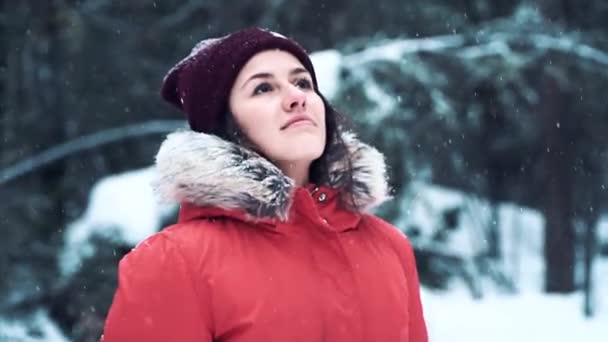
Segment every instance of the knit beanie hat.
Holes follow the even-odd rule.
[[[316,77],[313,66],[306,51],[294,40],[268,30],[255,27],[250,27],[219,38],[210,38],[202,41],[195,45],[190,54],[171,68],[164,78],[161,90],[161,95],[165,100],[174,105],[186,114],[191,129],[198,132],[213,133],[218,129],[223,116],[228,114],[228,99],[234,82],[240,71],[250,58],[259,52],[266,50],[277,49],[288,52],[298,59],[311,75],[313,81],[314,89],[318,90]]]

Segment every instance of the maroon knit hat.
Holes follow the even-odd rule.
[[[255,27],[250,27],[219,38],[210,38],[197,43],[189,55],[178,63],[168,72],[163,81],[161,92],[162,97],[185,113],[188,119],[191,129],[198,132],[212,133],[217,129],[221,116],[228,114],[228,104],[229,94],[238,74],[247,61],[257,53],[265,50],[278,49],[288,52],[295,56],[309,72],[312,78],[315,90],[317,90],[317,81],[313,66],[306,51],[294,40],[271,31]]]

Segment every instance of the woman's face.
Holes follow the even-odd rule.
[[[311,76],[294,55],[278,50],[267,50],[254,55],[240,71],[230,93],[229,106],[239,127],[259,151],[281,168],[293,163],[308,164],[322,155],[326,140],[325,117],[325,107],[320,96],[315,92]]]

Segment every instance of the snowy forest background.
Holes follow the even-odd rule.
[[[175,219],[175,209],[157,206],[147,186],[153,158],[165,134],[184,125],[183,117],[158,97],[158,90],[165,72],[200,40],[251,25],[263,26],[296,38],[311,51],[323,91],[341,111],[349,114],[363,139],[383,150],[389,162],[395,199],[377,212],[409,235],[415,245],[423,289],[423,300],[432,341],[540,341],[605,341],[608,337],[608,31],[608,0],[539,0],[499,1],[481,0],[333,1],[214,1],[0,0],[0,335],[1,341],[97,341],[115,288],[117,262],[137,242]]]

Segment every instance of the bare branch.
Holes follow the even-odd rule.
[[[82,12],[89,13],[93,13],[98,11],[103,8],[109,6],[107,5],[111,5],[111,0],[90,0],[81,4],[80,8]]]
[[[90,19],[92,23],[100,27],[109,31],[115,32],[119,34],[124,33],[132,33],[136,31],[142,29],[134,25],[125,20],[118,19],[111,17],[98,13],[86,13],[85,11],[84,15]]]
[[[146,122],[110,129],[84,136],[78,138],[53,147],[36,155],[21,161],[0,171],[0,185],[6,183],[23,175],[55,161],[76,153],[99,146],[133,137],[142,136],[152,134],[167,133],[184,126],[184,121],[178,120],[155,120]]]
[[[197,10],[205,6],[206,2],[198,0],[190,0],[179,8],[171,15],[165,17],[160,20],[153,26],[153,30],[165,30],[184,21]]]
[[[104,11],[113,4],[108,0],[90,0],[83,3],[79,6],[79,12],[84,16],[90,19],[90,22],[99,27],[109,31],[115,32],[119,34],[125,32],[133,32],[139,28],[125,20],[116,18],[115,16],[108,15]]]

